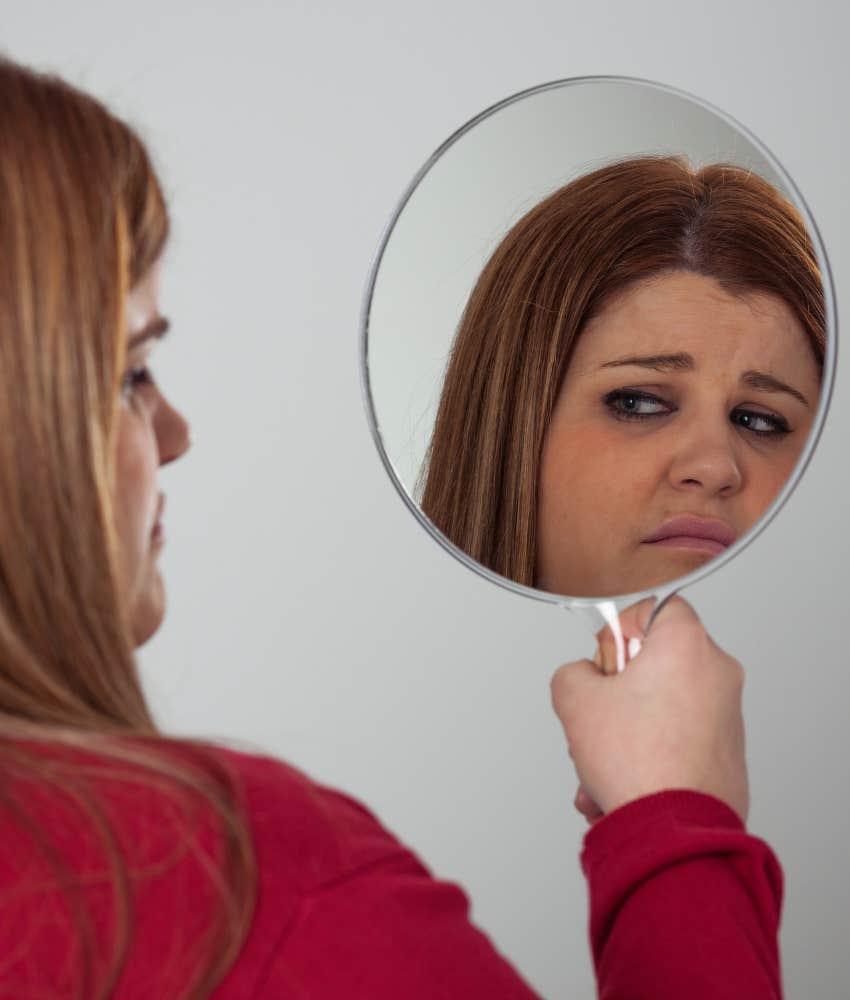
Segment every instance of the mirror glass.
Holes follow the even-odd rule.
[[[652,82],[622,78],[581,78],[535,87],[488,109],[449,138],[414,178],[389,221],[368,284],[362,319],[363,377],[370,423],[389,475],[420,522],[457,558],[504,586],[560,603],[669,592],[722,564],[746,545],[784,503],[809,459],[826,412],[834,370],[835,312],[828,264],[816,227],[798,190],[774,156],[742,125],[696,98]]]

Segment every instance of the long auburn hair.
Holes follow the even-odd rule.
[[[587,322],[615,296],[636,282],[677,270],[715,278],[731,295],[757,291],[772,293],[788,303],[805,331],[817,363],[822,367],[825,350],[825,307],[822,280],[812,244],[797,209],[764,179],[741,167],[720,163],[694,169],[685,158],[644,156],[614,163],[581,177],[554,192],[520,219],[502,240],[481,273],[466,306],[450,354],[435,423],[419,482],[422,510],[446,537],[475,560],[514,582],[534,586],[539,463],[551,413],[576,342]]]
[[[86,1000],[111,996],[124,968],[132,937],[133,879],[97,795],[98,781],[110,774],[159,791],[183,819],[177,826],[189,840],[199,837],[198,812],[212,817],[223,848],[205,862],[217,904],[210,924],[184,957],[186,974],[172,995],[193,999],[208,996],[240,952],[253,912],[256,887],[255,859],[240,786],[225,758],[200,741],[163,737],[150,714],[137,673],[129,610],[123,589],[113,504],[120,389],[126,361],[125,299],[129,290],[147,273],[163,251],[170,225],[161,188],[140,138],[97,101],[55,77],[0,59],[0,502],[0,823],[31,832],[34,845],[73,897],[69,919],[79,943],[78,995]],[[28,811],[26,788],[54,791],[98,835],[110,861],[115,902],[111,952],[104,958],[80,887],[64,878],[60,848]]]

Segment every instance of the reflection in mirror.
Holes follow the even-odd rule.
[[[482,112],[450,137],[420,170],[399,202],[382,239],[366,290],[362,320],[362,371],[370,429],[391,480],[420,524],[452,555],[483,576],[518,593],[582,612],[594,626],[616,621],[618,609],[645,596],[663,600],[739,554],[786,502],[811,457],[826,416],[835,368],[835,304],[828,260],[811,215],[790,177],[762,143],[725,114],[691,96],[645,80],[598,77],[556,81],[516,94]]]
[[[722,162],[694,168],[684,156],[639,156],[607,164],[561,187],[527,212],[509,231],[483,268],[463,311],[447,364],[434,426],[415,492],[424,513],[443,534],[475,561],[516,583],[571,597],[605,597],[648,590],[694,571],[725,550],[753,526],[780,493],[804,449],[817,410],[826,342],[824,291],[817,259],[803,219],[783,193],[752,170]]]

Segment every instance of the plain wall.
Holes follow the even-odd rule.
[[[437,547],[407,513],[386,477],[367,431],[356,364],[361,294],[378,240],[398,196],[432,150],[472,115],[511,93],[551,79],[607,73],[650,78],[695,93],[738,118],[777,155],[806,197],[832,259],[841,315],[850,308],[850,203],[846,191],[847,14],[832,1],[718,0],[704,8],[659,0],[593,4],[549,0],[523,5],[487,0],[333,3],[51,3],[0,0],[1,45],[10,56],[56,70],[93,91],[140,126],[160,165],[175,217],[163,305],[175,328],[154,363],[166,391],[192,421],[196,442],[189,456],[162,471],[168,541],[160,558],[170,594],[167,623],[139,655],[156,714],[172,730],[248,741],[363,799],[442,876],[460,882],[472,896],[474,918],[546,998],[593,995],[586,937],[586,889],[576,861],[585,823],[572,808],[575,780],[549,700],[548,679],[558,663],[588,654],[593,645],[582,621],[552,607],[522,599],[475,577]],[[747,666],[746,708],[752,794],[751,829],[771,841],[787,873],[782,941],[788,997],[831,1000],[848,990],[846,928],[850,926],[847,601],[850,579],[847,448],[850,408],[841,367],[832,412],[808,475],[779,518],[738,560],[686,593],[719,641]]]

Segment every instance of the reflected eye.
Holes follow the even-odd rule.
[[[734,424],[760,436],[768,437],[773,436],[784,436],[792,431],[785,419],[779,415],[750,410],[737,409],[732,412],[730,418]]]
[[[642,419],[666,415],[674,411],[675,407],[656,396],[651,394],[623,389],[619,389],[607,394],[604,398],[604,403],[617,419]]]

